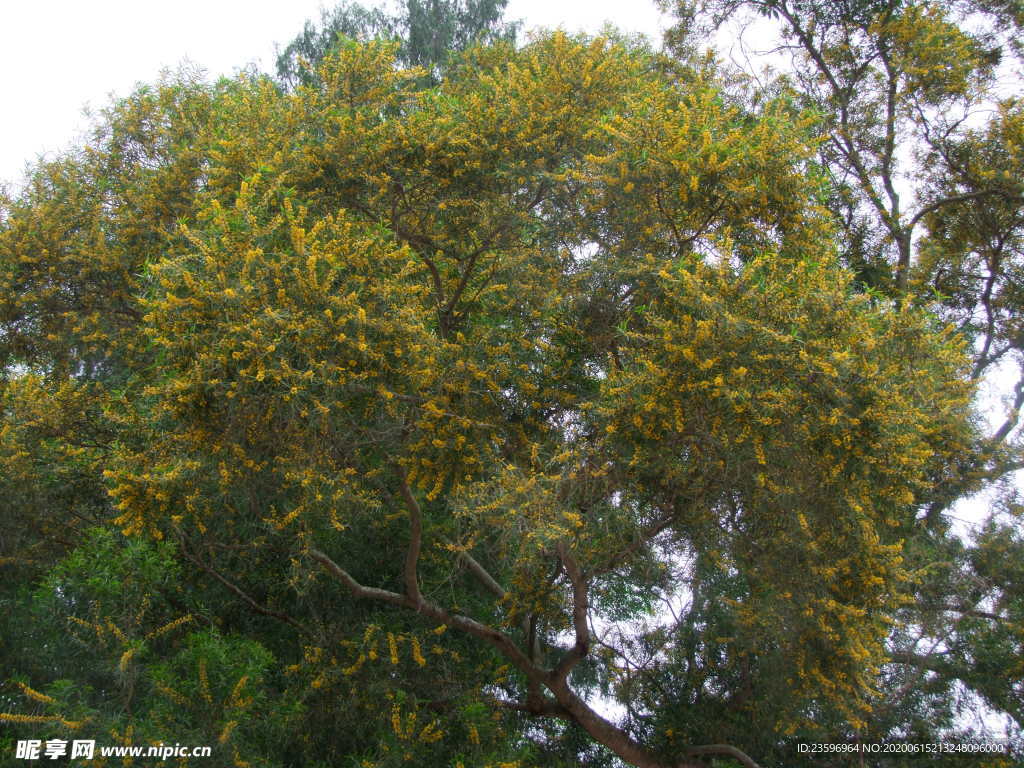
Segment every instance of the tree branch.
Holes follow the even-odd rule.
[[[185,545],[183,537],[178,537],[182,552],[188,560],[210,575],[249,606],[252,611],[258,614],[277,619],[294,627],[304,634],[310,633],[304,626],[287,614],[265,607],[236,585],[227,579],[211,566],[198,557],[189,552]]]
[[[532,716],[555,717],[561,719],[572,720],[571,715],[568,710],[550,698],[544,698],[537,701],[518,702],[514,701],[506,701],[498,699],[490,699],[488,703],[501,708],[525,713]]]
[[[593,575],[601,575],[612,571],[673,524],[676,520],[679,513],[677,508],[640,531],[636,538],[617,552],[613,553],[605,563],[592,571]]]
[[[566,680],[558,680],[550,677],[548,685],[558,703],[567,710],[573,720],[579,725],[597,742],[605,746],[624,761],[638,768],[667,768],[667,764],[652,754],[625,731],[600,715],[570,689]],[[672,768],[706,768],[705,764],[686,761],[673,763]]]
[[[1002,194],[997,190],[988,189],[972,192],[952,195],[938,199],[920,209],[910,220],[904,229],[908,237],[914,228],[925,216],[943,206],[963,202],[974,200],[992,195],[998,195]],[[1024,198],[1012,197],[1012,199],[1018,202],[1024,202]]]
[[[504,600],[509,596],[507,591],[469,552],[459,552],[459,558],[485,587],[490,592],[500,600]],[[526,639],[530,657],[533,662],[540,658],[540,648],[539,639],[536,632],[536,624],[534,615],[523,615],[520,625]]]
[[[340,581],[358,598],[373,600],[411,609],[439,623],[464,632],[484,641],[500,652],[531,680],[543,680],[546,672],[533,663],[515,644],[508,636],[498,630],[465,616],[450,613],[436,604],[423,599],[418,603],[403,595],[383,589],[363,586],[321,550],[309,548],[308,555],[322,564],[330,574]]]
[[[323,565],[329,573],[344,584],[353,594],[356,598],[369,599],[405,607],[414,607],[405,596],[397,593],[372,587],[365,587],[358,582],[346,571],[339,566],[328,556],[318,549],[310,548],[308,554]]]
[[[1009,618],[1000,614],[988,611],[980,610],[963,606],[948,605],[943,607],[942,610],[960,614],[963,616],[967,616],[975,618],[980,618],[1002,622],[1010,622]]]
[[[690,747],[684,751],[689,756],[696,756],[708,754],[717,754],[726,755],[736,760],[748,768],[760,768],[759,764],[755,762],[752,758],[742,751],[737,748],[730,745],[720,744],[713,744]]]
[[[564,682],[571,671],[587,654],[590,646],[588,617],[589,609],[587,586],[583,573],[565,541],[558,542],[557,549],[559,557],[564,566],[572,587],[573,595],[573,620],[575,643],[559,662],[552,674],[555,680]]]
[[[418,560],[422,545],[422,511],[408,484],[406,472],[403,467],[397,465],[396,469],[400,482],[400,491],[410,516],[410,540],[406,554],[404,570],[406,593],[410,600],[418,607],[423,601],[418,582]]]
[[[467,552],[463,551],[459,553],[459,558],[485,587],[490,592],[499,599],[505,599],[507,592],[494,578],[474,557]]]
[[[994,446],[1003,442],[1009,435],[1019,422],[1021,408],[1024,407],[1024,378],[1021,378],[1016,384],[1014,390],[1014,399],[1010,413],[1004,422],[994,435],[990,439],[990,443]]]

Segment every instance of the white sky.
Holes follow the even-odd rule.
[[[0,121],[0,183],[19,181],[27,161],[67,147],[86,125],[82,107],[104,107],[110,94],[127,95],[138,82],[153,82],[163,68],[174,68],[186,60],[203,68],[211,76],[228,74],[251,62],[264,71],[273,71],[275,42],[283,46],[301,31],[306,18],[319,18],[321,7],[334,5],[322,0],[172,0],[0,0],[0,55],[5,113]],[[527,27],[554,26],[597,31],[608,19],[627,31],[639,31],[660,39],[658,11],[653,0],[624,3],[619,0],[510,0],[505,17],[524,20]],[[380,0],[363,0],[366,5],[378,4]]]

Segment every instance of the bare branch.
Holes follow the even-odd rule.
[[[1024,407],[1024,378],[1021,378],[1016,384],[1014,390],[1014,399],[1010,413],[1004,422],[990,440],[992,445],[996,445],[1003,442],[1017,425],[1019,421],[1021,408]]]
[[[485,587],[485,588],[499,599],[505,599],[507,592],[494,578],[474,557],[467,552],[459,552],[459,558]]]
[[[489,704],[504,709],[522,712],[534,716],[556,717],[562,719],[571,720],[572,716],[569,711],[550,698],[544,698],[537,701],[518,702],[514,701],[506,701],[498,699],[490,699]]]
[[[383,589],[363,586],[322,551],[310,547],[308,554],[323,565],[332,575],[340,581],[358,598],[373,600],[411,609],[437,622],[462,631],[486,642],[500,652],[531,680],[542,680],[546,672],[535,665],[516,645],[511,638],[498,630],[465,616],[451,613],[429,601],[421,599],[418,603],[406,596]]]
[[[594,740],[610,749],[619,757],[638,768],[669,768],[664,762],[652,754],[625,731],[600,715],[569,688],[566,677],[571,666],[564,660],[554,672],[545,671],[524,654],[506,634],[468,617],[451,613],[427,600],[416,603],[407,596],[386,590],[363,586],[322,551],[311,547],[307,552],[356,596],[412,609],[429,618],[480,639],[492,646],[520,670],[526,676],[532,690],[539,693],[539,685],[547,686],[555,700],[536,694],[526,704],[494,702],[498,705],[539,715],[571,719],[582,727]],[[574,623],[577,633],[577,644],[566,657],[578,660],[586,654],[588,635],[586,594],[582,571],[563,544],[561,556],[574,588]],[[732,755],[751,768],[759,768],[755,762],[735,748],[724,746],[717,752]],[[671,768],[705,768],[704,764],[688,761],[676,762]]]
[[[507,591],[469,552],[459,552],[459,558],[485,587],[490,592],[499,600],[504,600],[509,596]],[[521,619],[520,626],[526,638],[531,660],[536,661],[540,656],[540,648],[536,630],[535,617],[531,615],[524,615]]]
[[[607,562],[593,571],[594,575],[599,575],[612,571],[665,530],[671,526],[676,519],[676,511],[673,512],[658,520],[639,532],[638,536],[629,544],[611,556]]]
[[[713,744],[691,747],[685,750],[686,754],[690,756],[696,756],[710,754],[717,754],[726,755],[736,760],[748,768],[760,768],[759,764],[755,762],[752,758],[742,751],[737,748],[730,745],[720,744]]]
[[[406,472],[400,465],[396,467],[399,477],[401,494],[410,515],[410,540],[406,554],[404,572],[406,593],[417,607],[423,600],[420,590],[418,580],[418,560],[422,545],[422,511],[408,484]]]
[[[277,619],[294,627],[304,634],[308,634],[308,630],[304,626],[287,614],[263,606],[239,587],[227,579],[211,566],[190,552],[185,545],[184,538],[178,537],[182,552],[188,560],[210,575],[249,606],[252,611],[258,614]]]
[[[910,220],[904,229],[908,238],[916,225],[926,216],[930,213],[946,205],[974,200],[989,196],[1002,194],[997,190],[987,189],[973,192],[952,195],[938,199],[920,209]],[[1024,198],[1012,197],[1015,202],[1024,202]]]
[[[557,702],[566,709],[573,720],[579,725],[597,742],[605,746],[626,762],[638,768],[668,768],[666,763],[652,754],[625,731],[600,715],[570,689],[565,679],[558,680],[552,675],[548,681],[548,686],[554,695]],[[671,768],[706,768],[705,764],[688,761],[674,762]]]
[[[942,610],[959,614],[975,618],[980,618],[1002,622],[1009,622],[1010,618],[994,612],[981,610],[964,606],[958,606],[950,605],[942,607]]]
[[[311,557],[319,562],[336,578],[340,581],[358,598],[375,600],[405,607],[414,607],[405,596],[386,590],[370,587],[365,587],[355,580],[350,574],[335,563],[329,556],[317,549],[312,548],[307,551]]]
[[[590,643],[588,615],[589,611],[587,584],[583,573],[565,541],[560,541],[557,547],[558,554],[569,577],[573,593],[573,619],[575,643],[559,662],[553,673],[554,678],[563,682],[570,672],[589,652]]]
[[[978,379],[991,360],[990,354],[995,335],[995,329],[996,319],[992,304],[995,285],[1000,273],[1000,267],[1004,238],[1000,237],[996,247],[986,260],[989,273],[985,282],[981,297],[981,302],[985,311],[986,321],[983,346],[977,357],[971,376],[972,379]]]

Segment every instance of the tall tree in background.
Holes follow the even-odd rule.
[[[473,44],[498,41],[514,42],[518,25],[502,18],[508,0],[405,0],[390,12],[378,7],[368,8],[353,2],[346,2],[322,13],[319,26],[308,20],[302,33],[289,43],[279,55],[277,62],[278,76],[285,85],[309,84],[315,78],[319,63],[346,40],[363,42],[375,39],[392,39],[398,42],[397,61],[405,67],[424,67],[433,83],[453,55]]]
[[[309,64],[273,79],[245,75],[211,85],[183,73],[113,104],[84,148],[39,166],[24,193],[4,200],[0,229],[0,352],[3,361],[0,478],[5,580],[0,659],[16,675],[2,692],[1,720],[16,736],[211,743],[224,765],[481,765],[794,766],[818,764],[798,744],[944,736],[959,723],[944,699],[957,679],[1015,715],[1019,634],[1020,536],[994,526],[968,548],[949,534],[944,505],[1014,461],[1011,444],[980,435],[969,405],[979,370],[970,324],[950,328],[911,272],[901,281],[899,245],[863,250],[838,201],[862,191],[821,158],[825,109],[793,86],[750,95],[705,60],[671,61],[634,42],[546,35],[519,49],[504,39],[449,55],[420,44],[309,37]],[[930,214],[981,197],[935,177],[912,229],[929,226],[908,265],[980,247],[981,230],[966,212],[934,222]],[[957,153],[1010,167],[1006,129],[970,129]],[[347,6],[337,17],[350,38],[394,33],[388,16]],[[1010,765],[1012,750],[955,758],[958,765]],[[1011,192],[985,211],[996,229],[1011,220]],[[993,317],[1013,316],[1009,292],[991,291]],[[453,10],[446,29],[469,28]],[[880,277],[866,287],[866,259]]]
[[[880,738],[916,722],[921,736],[961,725],[980,698],[997,712],[1011,715],[1010,730],[1019,734],[1024,717],[1020,659],[1024,656],[1024,584],[1020,577],[1024,549],[1014,472],[1024,467],[1018,422],[1024,399],[1024,336],[1021,332],[1024,266],[1024,167],[1019,34],[1024,17],[1017,3],[816,2],[713,0],[673,5],[679,21],[668,37],[678,57],[692,61],[701,39],[726,22],[739,29],[753,21],[741,59],[751,101],[786,91],[820,116],[820,162],[830,181],[829,207],[841,233],[842,257],[868,292],[880,299],[927,307],[955,326],[972,348],[971,378],[1002,390],[1003,404],[989,404],[991,427],[937,482],[936,490],[922,507],[905,547],[919,584],[915,601],[902,612],[906,630],[893,633],[881,700],[866,738]],[[981,489],[991,502],[990,517],[963,541],[955,532],[956,504]],[[965,686],[974,696],[959,695]]]

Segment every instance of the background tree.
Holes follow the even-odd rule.
[[[478,42],[515,41],[518,24],[502,20],[507,0],[406,0],[387,12],[380,7],[367,8],[355,2],[346,2],[322,12],[319,26],[308,20],[302,33],[291,41],[278,55],[277,72],[282,83],[290,87],[311,82],[316,77],[317,67],[327,55],[346,40],[363,42],[374,39],[393,39],[398,42],[396,60],[406,67],[424,67],[431,82],[435,82],[452,55]]]
[[[782,90],[820,114],[820,164],[830,178],[828,206],[840,230],[842,258],[871,296],[928,307],[970,342],[973,380],[1002,390],[1003,404],[987,401],[992,427],[954,466],[947,467],[921,506],[918,522],[908,534],[906,551],[920,582],[915,602],[903,609],[904,622],[917,630],[890,638],[892,664],[884,677],[885,700],[878,705],[874,736],[906,732],[898,723],[916,722],[921,738],[957,726],[979,700],[956,695],[964,685],[996,710],[1013,715],[1011,730],[1019,734],[1021,689],[1014,678],[980,673],[991,665],[1014,669],[1022,647],[1019,583],[990,566],[1001,558],[1008,575],[1017,569],[1020,524],[1014,472],[1022,466],[1018,418],[1024,400],[1019,289],[1022,190],[1020,156],[1020,8],[1006,4],[882,2],[878,3],[768,2],[678,3],[674,7],[680,21],[669,36],[679,57],[693,60],[700,36],[724,23],[753,23],[762,36],[761,57],[748,43],[737,95],[755,101]],[[962,543],[954,525],[958,502],[981,489],[990,500],[991,518]],[[770,61],[777,74],[760,69]]]

